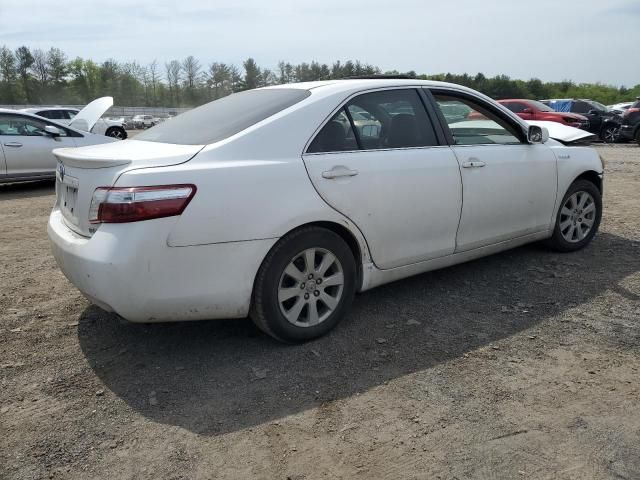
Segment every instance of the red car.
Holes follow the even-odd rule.
[[[563,112],[557,112],[540,102],[534,100],[524,99],[506,99],[497,101],[525,120],[550,121],[557,122],[577,128],[588,130],[589,126],[589,120],[584,116],[575,113]]]

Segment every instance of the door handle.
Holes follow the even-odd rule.
[[[322,172],[322,177],[326,179],[333,179],[343,177],[350,177],[358,175],[359,171],[349,169],[343,166],[336,166],[328,171]]]
[[[473,158],[466,161],[462,162],[462,167],[465,168],[478,168],[483,167],[487,164],[486,163],[477,159]]]
[[[3,146],[12,147],[22,147],[22,143],[16,142],[7,142],[3,144],[5,145]]]

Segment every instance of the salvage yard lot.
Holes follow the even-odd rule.
[[[249,320],[152,325],[132,325],[92,306],[65,280],[49,252],[45,223],[54,199],[51,183],[0,187],[0,479],[70,478],[246,479],[387,478],[393,479],[516,478],[640,478],[640,215],[640,149],[636,146],[597,146],[607,162],[603,224],[592,245],[575,254],[557,254],[534,245],[390,284],[358,296],[346,321],[326,337],[301,346],[284,346],[259,333]]]

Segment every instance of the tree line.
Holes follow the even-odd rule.
[[[238,91],[264,86],[294,82],[335,79],[384,73],[458,83],[475,89],[495,98],[590,98],[605,104],[634,100],[640,93],[640,84],[630,88],[600,84],[576,83],[568,80],[560,82],[544,82],[539,79],[519,80],[503,75],[488,77],[482,74],[419,74],[415,72],[383,71],[376,66],[355,61],[335,62],[330,65],[314,61],[295,64],[282,61],[273,69],[260,67],[253,58],[246,59],[241,66],[214,61],[206,66],[193,56],[161,63],[156,60],[146,65],[135,62],[120,62],[112,58],[100,63],[78,57],[70,60],[60,48],[51,47],[48,51],[21,46],[13,51],[4,45],[0,50],[0,104],[85,104],[97,97],[108,95],[113,96],[116,106],[148,106],[189,107],[196,106]]]

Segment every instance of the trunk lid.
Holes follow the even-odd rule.
[[[180,145],[130,140],[85,147],[55,149],[53,152],[58,160],[56,172],[56,208],[60,208],[66,225],[80,235],[89,237],[95,232],[96,226],[89,223],[89,210],[92,197],[96,188],[114,186],[118,178],[127,171],[142,168],[164,167],[183,163],[194,157],[203,147],[198,145]]]

